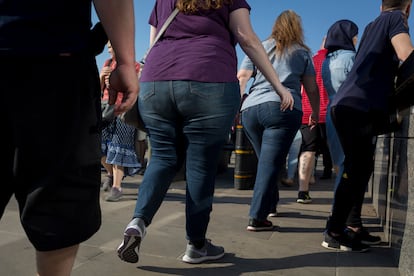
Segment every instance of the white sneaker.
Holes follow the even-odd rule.
[[[146,233],[146,229],[145,222],[140,218],[134,218],[127,226],[124,232],[124,237],[123,241],[117,250],[120,259],[126,262],[133,263],[137,263],[139,259],[139,250],[141,241],[145,237]]]

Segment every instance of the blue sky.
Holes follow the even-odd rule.
[[[305,34],[305,42],[311,49],[315,53],[320,47],[322,39],[331,24],[340,19],[348,19],[353,21],[359,26],[359,38],[361,36],[365,26],[379,15],[381,0],[349,0],[345,1],[323,0],[247,0],[252,9],[251,12],[251,19],[253,27],[258,36],[262,40],[268,37],[276,17],[284,10],[291,9],[298,13],[301,17]],[[148,18],[156,0],[144,0],[142,1],[134,1],[135,5],[136,37],[136,56],[138,60],[143,56],[149,45],[149,31]],[[103,53],[97,57],[97,63],[100,68],[109,55],[106,49]],[[412,8],[412,15],[409,19],[410,30],[413,38],[414,34],[414,8]],[[243,51],[237,45],[238,58],[240,63],[244,55]],[[95,23],[97,19],[95,15],[93,19]]]

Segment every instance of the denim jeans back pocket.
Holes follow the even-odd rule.
[[[140,85],[139,99],[142,101],[146,101],[147,100],[151,97],[155,95],[155,83],[153,82],[141,82]]]
[[[224,95],[225,87],[225,83],[214,83],[196,82],[192,81],[191,83],[190,81],[190,93],[207,99],[208,98],[216,98],[221,97]]]

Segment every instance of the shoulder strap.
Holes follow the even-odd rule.
[[[175,8],[159,30],[153,42],[150,46],[149,48],[144,55],[140,62],[144,65],[145,61],[146,57],[153,46],[161,37],[167,28],[179,12],[178,8]]]

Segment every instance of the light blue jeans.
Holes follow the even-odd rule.
[[[302,135],[300,129],[296,134],[293,140],[288,153],[287,164],[287,178],[293,180],[297,171],[298,165],[299,154],[300,152],[302,141]]]
[[[258,164],[256,177],[249,215],[252,218],[262,221],[266,219],[269,213],[274,211],[279,199],[279,194],[277,178],[282,167],[285,163],[288,152],[294,138],[301,124],[302,112],[296,109],[284,111],[280,111],[280,103],[271,101],[250,107],[242,112],[242,122],[244,130],[254,149],[258,158]]]
[[[138,105],[144,122],[148,130],[149,140],[152,148],[151,157],[142,182],[140,186],[134,214],[134,218],[141,218],[149,225],[161,204],[173,179],[186,159],[186,225],[187,239],[191,241],[204,241],[212,209],[216,172],[221,150],[228,135],[240,104],[239,84],[237,82],[231,83],[206,83],[191,81],[157,81],[155,82],[142,82]]]

